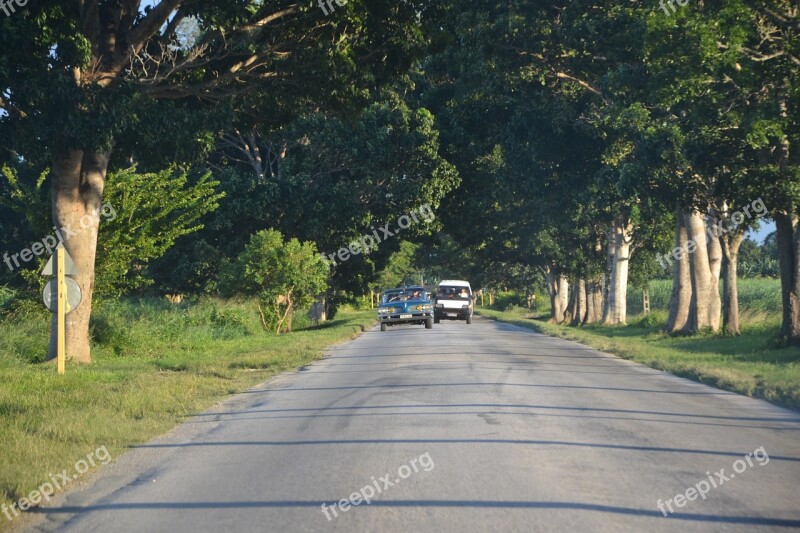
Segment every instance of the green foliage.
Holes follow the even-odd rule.
[[[762,254],[766,257],[778,260],[779,254],[777,243],[777,232],[772,232],[765,238],[763,243],[761,247]]]
[[[749,238],[745,239],[742,243],[739,252],[737,268],[739,276],[747,278],[761,277],[778,278],[780,274],[780,269],[774,231],[765,241],[763,245],[759,246],[756,242]]]
[[[146,170],[163,168],[164,161],[195,161],[209,153],[220,131],[255,133],[252,149],[269,146],[274,157],[269,172],[255,172],[218,143],[211,162],[226,196],[215,213],[213,188],[200,186],[194,198],[158,187],[167,177],[156,174],[151,197],[140,179],[111,176],[107,192],[120,216],[101,230],[97,283],[100,295],[113,295],[154,285],[175,292],[214,292],[216,278],[229,279],[250,236],[269,227],[331,253],[424,202],[436,206],[437,222],[413,227],[407,236],[422,241],[415,250],[398,239],[340,265],[332,272],[330,302],[361,294],[370,287],[446,277],[468,278],[476,285],[525,292],[538,284],[543,272],[599,280],[605,268],[605,245],[611,220],[632,224],[631,287],[642,288],[661,273],[653,255],[672,248],[673,210],[743,205],[762,194],[771,212],[796,214],[800,200],[800,168],[792,156],[799,142],[798,28],[777,22],[793,8],[788,0],[711,2],[688,3],[671,16],[641,2],[452,0],[444,3],[352,1],[319,26],[319,8],[306,3],[274,25],[252,34],[241,28],[278,8],[269,2],[219,5],[204,1],[192,4],[192,37],[156,34],[142,49],[156,55],[161,40],[185,65],[170,79],[147,84],[147,65],[134,62],[124,78],[104,86],[90,81],[76,85],[68,72],[111,72],[73,10],[47,2],[0,21],[0,81],[5,88],[0,137],[8,140],[6,180],[7,202],[0,212],[2,230],[22,243],[30,231],[47,231],[48,198],[37,170],[66,146],[93,149],[113,147],[111,169],[133,160]],[[279,43],[284,52],[261,60],[252,73],[270,72],[276,79],[219,79],[226,66],[262,46]],[[744,276],[776,276],[778,255],[774,237],[761,253],[745,242],[738,269]],[[155,224],[133,225],[107,245],[103,236],[114,225],[142,212]],[[172,226],[154,206],[156,196],[162,206],[178,204]],[[227,37],[195,49],[198,40],[217,31]],[[284,315],[267,308],[264,323]],[[127,28],[121,23],[117,42],[126,43]],[[271,81],[293,87],[293,91],[275,91]],[[111,4],[97,2],[102,13],[110,14]],[[415,63],[428,42],[428,56]],[[188,213],[207,215],[189,221]]]
[[[174,246],[169,249],[162,257],[153,261],[148,269],[148,274],[152,276],[154,284],[163,294],[178,294],[205,295],[216,294],[219,271],[224,255],[224,251],[210,244],[204,239],[203,230],[177,240]],[[231,241],[238,240],[231,237]]]
[[[655,328],[664,323],[665,321],[663,313],[657,312],[651,312],[647,314],[642,316],[636,323],[636,327],[643,328]]]
[[[5,165],[0,170],[0,229],[2,233],[3,253],[13,254],[30,247],[34,242],[41,241],[44,236],[55,234],[49,219],[50,205],[50,194],[43,186],[47,179],[49,172],[35,173],[30,167]],[[0,262],[0,281],[21,289],[38,292],[42,285],[43,279],[37,274],[47,258],[42,257],[27,263],[21,261],[21,268],[9,269],[6,264]]]
[[[235,108],[244,123],[254,117],[271,126],[286,124],[299,112],[319,106],[346,110],[361,105],[372,90],[406,69],[422,50],[426,33],[417,20],[418,14],[436,9],[424,2],[411,1],[390,4],[374,1],[354,1],[320,24],[321,11],[315,4],[291,5],[286,2],[228,2],[222,7],[211,1],[152,2],[146,7],[136,3],[120,5],[91,0],[83,10],[57,2],[33,2],[14,16],[0,18],[0,83],[5,93],[0,105],[5,112],[0,124],[0,138],[13,140],[6,151],[18,154],[37,165],[46,166],[64,149],[112,150],[121,162],[133,157],[148,170],[163,168],[164,162],[184,163],[197,160],[212,147],[215,134],[235,119]],[[192,19],[196,38],[182,39],[180,27],[167,21]],[[380,59],[363,61],[380,50]],[[273,14],[278,23],[262,24]],[[246,69],[232,69],[238,63],[251,65]],[[250,59],[260,49],[259,61]],[[179,68],[163,69],[168,63]],[[293,90],[275,90],[290,85]]]
[[[199,221],[205,214],[215,211],[223,194],[216,192],[219,182],[213,179],[210,173],[191,177],[186,171],[172,167],[156,173],[138,173],[134,167],[109,174],[104,197],[104,206],[100,214],[100,227],[97,250],[95,295],[102,299],[116,297],[151,285],[153,280],[146,268],[150,261],[161,256],[181,237],[197,231],[203,227]],[[17,170],[4,166],[0,171],[4,180],[1,186],[9,192],[0,203],[13,214],[17,224],[25,220],[25,228],[17,227],[18,237],[15,244],[21,248],[52,234],[54,230],[49,222],[50,196],[44,187],[50,173],[46,170],[34,181],[26,169],[27,180],[21,179]],[[32,264],[32,268],[16,272],[16,282],[38,290],[41,280],[37,269],[47,257],[42,257],[38,264]]]
[[[445,154],[457,167],[464,180],[462,187],[447,199],[442,210],[445,227],[460,245],[471,248],[483,284],[531,285],[529,273],[543,268],[593,278],[602,274],[605,258],[597,244],[605,241],[608,224],[618,215],[637,221],[637,231],[657,226],[651,222],[663,214],[661,207],[637,200],[646,181],[625,179],[632,138],[641,138],[641,131],[630,131],[649,121],[622,91],[640,83],[643,28],[639,6],[600,6],[591,2],[559,2],[557,7],[531,1],[507,2],[454,2],[442,30],[459,44],[439,51],[423,65],[421,100],[436,114],[443,138],[448,140]],[[619,89],[621,98],[612,106],[605,92]],[[524,282],[508,281],[517,270],[527,278]],[[638,178],[647,175],[640,169],[633,173]]]
[[[101,215],[101,223],[96,266],[97,278],[95,292],[102,297],[116,296],[148,286],[153,282],[146,270],[148,262],[163,255],[175,242],[178,238],[197,231],[203,227],[198,221],[204,214],[214,211],[223,195],[215,191],[219,183],[208,174],[192,178],[184,171],[173,167],[156,173],[138,173],[132,168],[110,174],[105,194],[105,203],[111,206],[114,216],[105,218]]]
[[[33,176],[28,168],[23,168],[22,172],[8,165],[3,165],[0,169],[0,189],[3,193],[0,197],[0,205],[8,209],[17,215],[18,219],[23,219],[29,228],[42,233],[47,233],[49,229],[49,219],[42,214],[49,208],[50,197],[43,185],[47,180],[49,172],[44,170],[38,177]],[[8,239],[11,228],[6,228],[5,236]]]
[[[377,287],[381,290],[397,287],[406,284],[418,284],[420,279],[419,270],[415,265],[415,258],[418,246],[413,243],[406,241],[401,242],[399,250],[391,255],[387,265],[379,274],[377,281]]]
[[[442,24],[442,41],[455,44],[437,49],[421,66],[419,98],[436,116],[442,133],[444,153],[457,167],[464,182],[440,209],[446,231],[462,246],[470,249],[476,278],[500,287],[522,267],[589,279],[602,278],[609,223],[615,219],[632,225],[631,287],[642,288],[661,273],[654,255],[674,247],[674,210],[737,209],[762,195],[770,210],[797,213],[800,169],[790,156],[800,142],[797,99],[800,94],[797,27],[779,22],[793,17],[791,2],[695,2],[678,8],[673,17],[640,2],[559,1],[549,4],[533,1],[455,0]],[[740,260],[740,271],[747,275],[774,275],[778,262],[747,258]]]
[[[13,300],[15,294],[13,290],[5,286],[0,286],[0,308],[4,308],[7,304]]]
[[[355,240],[427,204],[436,207],[458,184],[458,174],[439,152],[439,139],[433,116],[426,109],[413,106],[388,90],[376,101],[346,119],[321,110],[304,114],[287,127],[272,131],[260,128],[247,135],[228,135],[211,159],[225,196],[218,211],[204,220],[206,228],[197,235],[204,244],[182,242],[162,263],[187,273],[187,284],[159,267],[159,281],[179,290],[213,290],[202,283],[212,277],[220,265],[208,261],[206,249],[215,250],[218,257],[233,259],[241,252],[250,236],[265,227],[271,227],[302,241],[313,241],[327,253],[333,253]],[[333,272],[331,283],[334,288],[362,294],[375,280],[377,274],[401,244],[398,239],[383,243],[369,255],[361,255],[338,265]],[[410,226],[403,234],[407,239],[434,233],[440,226],[435,220]],[[253,157],[260,157],[261,165],[254,164],[243,154],[241,145],[231,141],[247,142]]]
[[[738,275],[745,278],[754,278],[758,277],[773,278],[777,279],[780,274],[780,266],[778,260],[770,257],[756,257],[740,259],[737,265]]]
[[[491,307],[501,311],[505,311],[516,308],[527,308],[527,303],[524,294],[521,294],[515,291],[501,291],[494,295],[493,303]]]
[[[328,267],[312,242],[301,243],[295,237],[285,242],[281,233],[273,229],[261,231],[253,235],[244,250],[234,262],[224,266],[220,276],[220,288],[228,294],[240,294],[259,297],[263,327],[268,330],[275,330],[278,334],[292,330],[293,312],[306,308],[327,289]]]
[[[273,217],[280,220],[282,231],[316,242],[322,250],[331,253],[377,228],[398,219],[425,204],[431,205],[434,210],[459,183],[458,171],[440,154],[438,133],[433,116],[425,108],[414,108],[395,94],[390,93],[363,110],[354,121],[346,121],[320,112],[304,116],[283,134],[290,143],[277,185],[284,192],[272,209],[281,209]],[[374,253],[349,260],[335,269],[333,281],[337,287],[350,291],[362,292],[401,244],[395,241],[382,244]],[[418,237],[432,233],[439,223],[413,224],[404,234],[405,238]]]

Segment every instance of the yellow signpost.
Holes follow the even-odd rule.
[[[57,259],[57,282],[58,286],[57,293],[57,309],[56,313],[57,323],[57,366],[59,375],[65,375],[65,326],[66,306],[67,294],[66,296],[65,267],[65,259],[66,249],[62,246],[56,248]]]
[[[41,274],[45,276],[54,276],[56,277],[45,285],[43,296],[44,305],[55,315],[56,323],[56,352],[58,375],[65,375],[65,318],[68,313],[78,306],[81,300],[81,293],[79,285],[67,275],[78,275],[78,270],[63,244],[59,244]]]

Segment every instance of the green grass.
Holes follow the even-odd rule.
[[[116,458],[125,448],[151,439],[229,395],[240,392],[283,371],[295,369],[319,358],[325,346],[348,340],[374,322],[374,311],[345,311],[323,326],[311,327],[278,337],[262,332],[254,304],[211,301],[175,305],[155,300],[135,300],[99,305],[94,322],[93,364],[82,366],[68,364],[66,376],[58,377],[53,364],[39,363],[46,353],[49,316],[35,307],[23,306],[0,322],[3,333],[0,360],[0,503],[11,504],[47,480],[51,472],[71,471],[77,460],[104,445]],[[0,531],[9,525],[8,521],[0,515]]]
[[[742,335],[738,337],[705,334],[689,337],[668,336],[661,332],[667,318],[666,311],[656,311],[646,316],[642,315],[630,317],[628,326],[611,326],[589,325],[582,327],[571,327],[546,323],[546,316],[534,316],[522,309],[499,311],[482,308],[478,311],[481,315],[530,328],[548,335],[574,340],[597,349],[652,367],[708,384],[719,388],[762,399],[800,411],[800,351],[795,347],[780,346],[774,341],[778,333],[780,316],[776,312],[766,313],[762,303],[757,302],[742,310]]]

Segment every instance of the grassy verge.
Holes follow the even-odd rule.
[[[291,370],[320,358],[324,347],[353,338],[365,327],[374,323],[374,312],[341,312],[333,321],[278,337],[261,332],[254,305],[212,301],[174,306],[163,302],[142,300],[104,305],[98,310],[94,328],[94,364],[80,367],[68,364],[66,376],[58,377],[52,364],[35,364],[46,351],[48,317],[28,308],[23,317],[13,315],[2,320],[3,339],[0,355],[0,504],[15,502],[62,470],[72,471],[75,463],[103,445],[114,458],[129,446],[149,440],[181,422],[186,415],[202,411],[228,395],[235,394],[282,371]],[[0,531],[9,527],[9,521],[0,514]]]
[[[631,317],[629,326],[611,326],[589,325],[580,328],[550,324],[520,309],[501,311],[482,308],[477,312],[483,316],[530,328],[545,334],[577,341],[602,351],[720,388],[753,397],[757,397],[794,410],[800,410],[800,355],[796,347],[777,347],[773,340],[777,336],[778,322],[774,315],[766,318],[757,310],[752,318],[743,317],[743,324],[752,324],[744,327],[741,337],[727,337],[707,334],[690,337],[674,337],[663,334],[660,329],[666,321],[666,314],[660,311],[647,316]]]

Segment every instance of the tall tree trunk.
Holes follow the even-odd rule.
[[[573,293],[574,307],[571,322],[571,326],[579,326],[585,323],[587,311],[587,284],[584,278],[577,278],[573,288]]]
[[[557,308],[559,304],[557,300],[557,291],[558,293],[557,279],[549,268],[545,268],[545,280],[551,305],[551,322],[556,322]]]
[[[692,285],[692,305],[695,321],[691,328],[691,333],[706,329],[718,331],[719,327],[721,307],[721,302],[719,291],[718,277],[715,277],[706,234],[707,229],[705,216],[696,210],[686,216],[689,239],[689,261]]]
[[[613,221],[609,238],[609,248],[614,250],[610,253],[611,261],[611,273],[609,282],[607,311],[603,319],[606,324],[625,324],[627,317],[627,291],[629,267],[632,241],[630,235],[633,226],[627,221],[623,221],[621,217],[617,217]]]
[[[578,294],[577,288],[579,280],[578,278],[573,278],[572,282],[573,290],[569,295],[568,303],[564,315],[564,323],[568,324],[573,325],[575,317],[577,316],[578,310],[578,304],[577,300]]]
[[[684,252],[676,255],[673,265],[673,276],[672,293],[669,306],[669,316],[665,331],[669,333],[688,333],[691,321],[691,306],[692,292],[690,268],[687,254]],[[676,237],[675,244],[676,248],[685,251],[687,247],[689,239],[685,213],[680,209],[676,209]]]
[[[590,324],[598,322],[602,319],[603,303],[603,296],[602,281],[597,280],[587,282],[586,287],[586,293],[587,309],[584,324]]]
[[[720,284],[723,255],[720,239],[720,227],[715,223],[716,219],[716,212],[712,212],[705,218],[706,224],[707,245],[708,267],[711,278],[711,298],[709,304],[709,316],[710,328],[714,331],[719,331],[722,317],[722,300],[720,294]]]
[[[794,344],[800,344],[800,226],[796,215],[782,213],[777,213],[775,217],[781,276],[782,310],[782,318],[781,335]]]
[[[558,275],[554,274],[552,269],[548,268],[545,273],[546,281],[550,297],[551,305],[551,322],[556,323],[560,323],[564,321],[566,311],[568,304],[568,283],[566,279],[563,275]]]
[[[723,330],[729,334],[740,336],[738,290],[737,283],[738,277],[737,270],[739,249],[744,239],[744,232],[738,232],[720,237],[721,248],[723,255],[723,265],[722,272],[724,289],[723,292]]]
[[[712,219],[696,211],[685,213],[679,210],[676,214],[676,246],[679,250],[673,269],[673,292],[670,307],[670,316],[665,331],[675,333],[692,334],[704,329],[719,330],[722,304],[719,291],[719,279],[722,255],[722,249],[716,232],[713,228]],[[707,234],[714,238],[707,239]]]
[[[530,309],[531,308],[533,308],[536,302],[536,295],[533,289],[530,288],[526,288],[526,307]]]
[[[81,363],[91,363],[90,338],[89,331],[95,275],[95,263],[100,213],[108,163],[108,153],[93,153],[71,149],[55,158],[52,167],[52,218],[64,241],[64,245],[75,263],[78,273],[73,277],[81,289],[82,297],[81,304],[67,315],[65,335],[66,352],[68,359]],[[56,329],[51,327],[49,357],[53,359],[56,355]]]
[[[318,295],[316,301],[311,306],[308,313],[308,317],[316,324],[319,324],[327,320],[326,311],[326,298],[324,292],[323,294]],[[370,308],[373,308],[374,291],[370,291]]]
[[[569,286],[568,279],[563,275],[559,277],[558,284],[558,296],[560,309],[562,310],[560,315],[557,315],[559,324],[565,320],[565,314],[569,299]]]
[[[615,251],[615,246],[611,245],[613,232],[607,237],[606,248],[606,268],[605,268],[602,288],[603,292],[602,293],[603,298],[602,303],[602,322],[606,322],[610,320],[610,314],[612,305],[613,295],[611,290],[612,286],[612,277],[614,269],[614,265],[615,259],[614,255]]]

